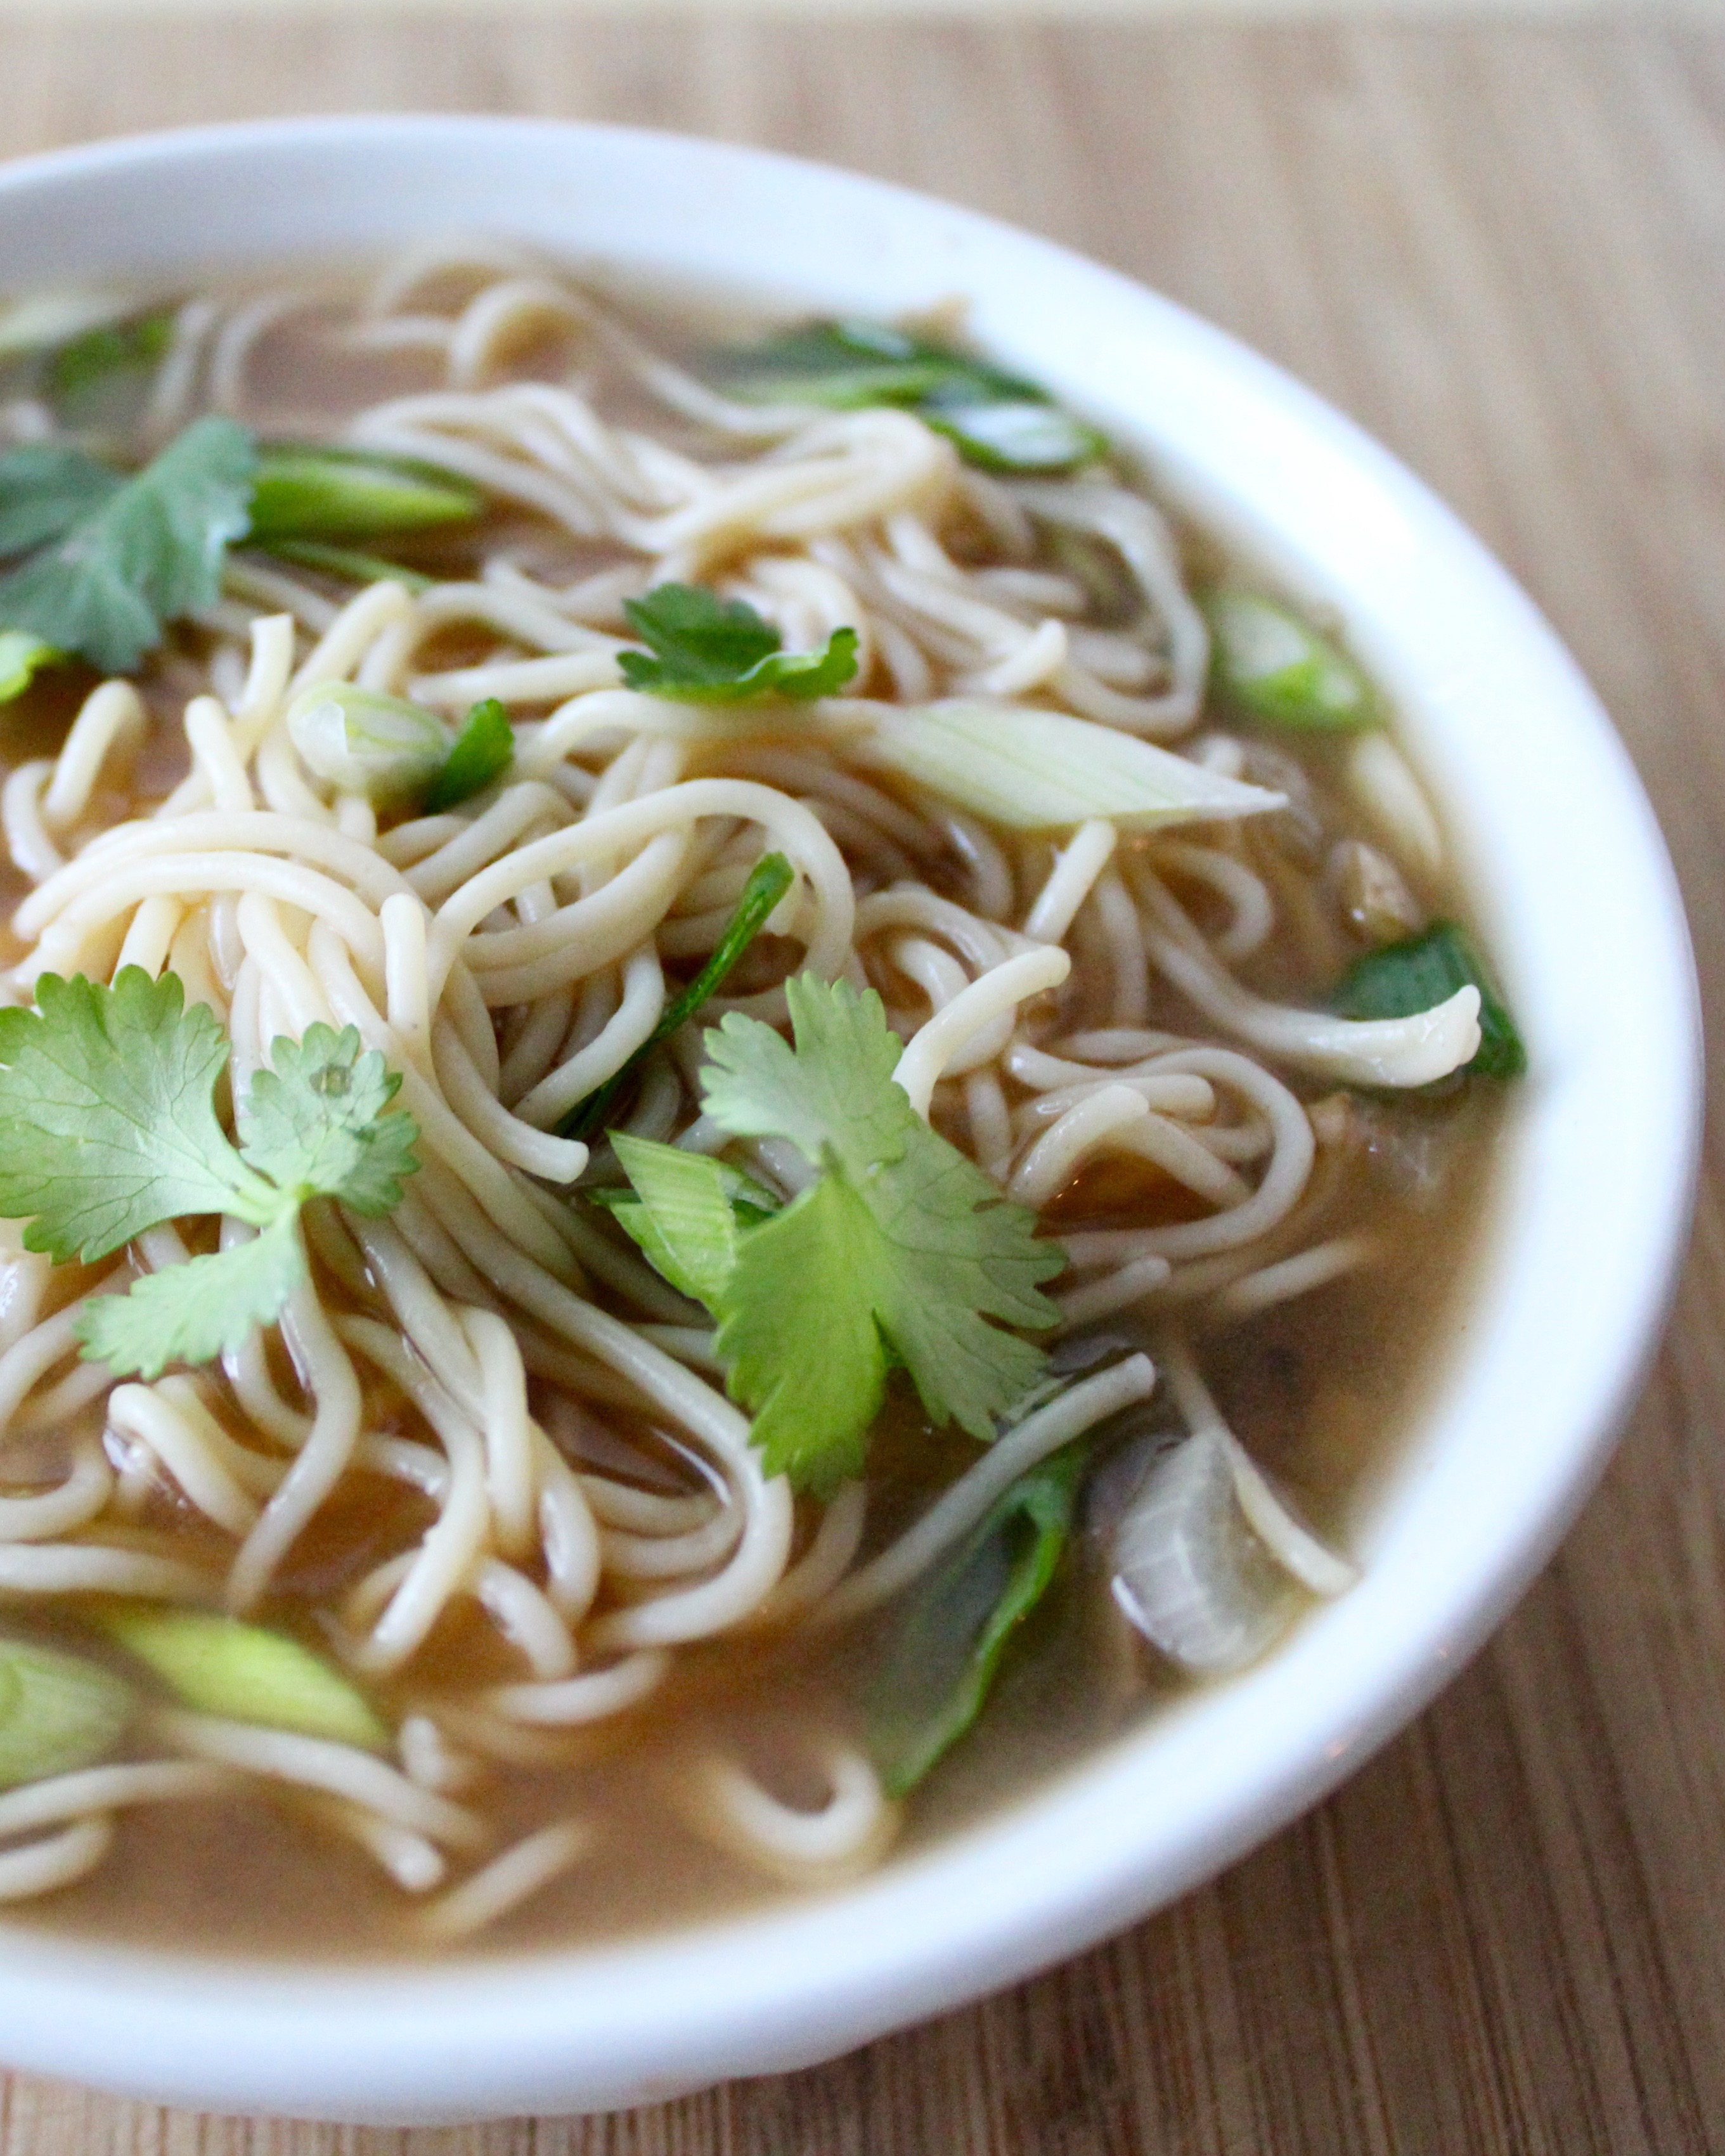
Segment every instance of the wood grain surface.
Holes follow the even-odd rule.
[[[537,12],[513,21],[44,22],[8,28],[0,152],[191,120],[319,108],[467,107],[644,121],[792,148],[932,188],[1050,233],[1173,293],[1281,360],[1398,449],[1482,532],[1546,607],[1605,696],[1645,776],[1685,880],[1711,1019],[1725,994],[1725,34],[1692,27],[1077,26],[552,19]],[[1122,1938],[1021,1989],[822,2068],[630,2114],[411,2134],[191,2118],[22,2079],[0,2085],[0,2156],[249,2156],[249,2152],[567,2156],[1685,2156],[1725,2146],[1725,1168],[1716,1116],[1692,1255],[1669,1341],[1615,1466],[1559,1558],[1497,1640],[1431,1712],[1332,1801],[1205,1890]]]

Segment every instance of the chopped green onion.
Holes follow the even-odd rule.
[[[735,1263],[738,1229],[757,1224],[778,1209],[773,1197],[740,1171],[715,1158],[617,1132],[611,1141],[634,1193],[606,1191],[603,1202],[661,1276],[680,1292],[712,1309]]]
[[[118,376],[141,376],[153,371],[166,356],[172,342],[175,309],[164,307],[125,321],[105,323],[90,327],[59,347],[47,365],[45,384],[49,395],[64,416],[87,405],[93,393],[106,390]]]
[[[418,462],[344,449],[278,444],[262,448],[252,506],[251,536],[254,543],[270,547],[281,541],[367,541],[472,521],[482,513],[485,500],[480,491],[457,476]]]
[[[1504,1080],[1523,1075],[1527,1066],[1527,1050],[1512,1016],[1497,993],[1482,962],[1465,930],[1452,921],[1439,921],[1420,933],[1364,954],[1348,969],[1330,999],[1330,1007],[1340,1015],[1354,1019],[1400,1018],[1433,1009],[1470,983],[1479,990],[1481,1046],[1466,1068],[1470,1072]]]
[[[56,1649],[23,1641],[0,1639],[0,1789],[84,1768],[110,1755],[121,1739],[136,1709],[135,1694],[124,1680],[101,1665]]]
[[[343,793],[362,796],[380,808],[418,801],[444,769],[451,750],[450,730],[438,716],[406,700],[338,681],[312,685],[297,697],[286,715],[289,734],[308,768]]]
[[[0,306],[0,362],[47,352],[77,338],[90,330],[123,317],[132,302],[115,290],[62,289],[30,293]]]
[[[515,754],[515,738],[504,705],[494,697],[474,704],[440,770],[433,779],[420,805],[424,814],[436,814],[448,812],[488,788],[509,770]]]
[[[388,1745],[389,1731],[362,1695],[343,1675],[289,1635],[212,1612],[124,1604],[105,1612],[100,1621],[115,1638],[194,1710],[374,1750]]]
[[[263,552],[292,564],[311,567],[362,584],[396,580],[414,593],[432,588],[435,578],[376,555],[312,540],[273,540]]]
[[[839,410],[888,406],[911,410],[952,441],[967,460],[987,469],[1010,471],[1063,471],[1107,454],[1109,444],[1100,433],[1063,411],[1038,385],[974,357],[881,325],[849,320],[811,322],[782,331],[756,345],[712,354],[710,370],[732,395],[747,402],[807,403]]]
[[[1012,1483],[965,1542],[917,1589],[883,1667],[871,1686],[871,1746],[889,1794],[900,1798],[918,1784],[978,1721],[1013,1635],[1047,1592],[1065,1548],[1088,1452],[1083,1445],[1070,1445]]]
[[[11,701],[24,692],[40,668],[59,662],[64,655],[57,648],[25,630],[0,630],[0,705]]]
[[[753,868],[732,918],[708,960],[695,979],[668,1004],[652,1034],[603,1086],[574,1106],[558,1127],[558,1136],[584,1139],[603,1126],[620,1094],[633,1081],[643,1060],[655,1046],[674,1033],[716,993],[792,886],[795,875],[786,856],[773,852],[762,857]]]
[[[1059,830],[1100,817],[1132,829],[1235,818],[1282,807],[1285,797],[1235,781],[1119,730],[1058,713],[1005,704],[950,701],[903,711],[880,710],[871,733],[855,753],[993,823],[1024,830]]]
[[[1379,714],[1368,682],[1346,654],[1289,608],[1260,594],[1224,590],[1212,593],[1205,607],[1214,640],[1214,671],[1219,686],[1235,707],[1260,721],[1298,730],[1348,731],[1376,724]]]
[[[927,424],[952,440],[968,462],[985,470],[1005,472],[1063,472],[1106,453],[1108,444],[1101,435],[1055,404],[1040,401],[975,402],[962,393],[927,398],[916,408]]]

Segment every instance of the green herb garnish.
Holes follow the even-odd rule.
[[[367,542],[473,521],[483,512],[484,495],[468,482],[435,466],[362,450],[274,443],[261,449],[251,509],[251,536],[259,546],[272,548],[282,542]]]
[[[347,1677],[291,1635],[218,1613],[121,1603],[101,1612],[97,1621],[116,1640],[166,1683],[185,1705],[201,1712],[376,1750],[387,1747],[389,1732],[361,1692]]]
[[[1330,1008],[1343,1017],[1357,1019],[1396,1019],[1433,1009],[1470,983],[1479,989],[1481,1046],[1466,1070],[1483,1075],[1507,1080],[1524,1074],[1527,1062],[1526,1049],[1512,1016],[1497,993],[1484,965],[1466,931],[1452,921],[1439,921],[1419,934],[1366,953],[1352,964],[1330,998]]]
[[[357,1031],[312,1025],[300,1043],[279,1038],[239,1109],[238,1150],[216,1121],[213,1092],[230,1052],[217,1019],[202,1004],[185,1008],[180,980],[127,967],[111,986],[44,974],[37,983],[38,1009],[0,1010],[0,1217],[28,1220],[23,1243],[59,1261],[100,1260],[157,1224],[185,1216],[223,1213],[256,1226],[256,1239],[142,1278],[126,1294],[92,1298],[80,1324],[86,1358],[107,1362],[117,1374],[157,1375],[170,1361],[203,1362],[243,1343],[252,1325],[270,1322],[306,1275],[296,1215],[305,1199],[327,1194],[366,1214],[386,1214],[400,1200],[402,1179],[417,1168],[413,1119],[388,1106],[401,1082],[376,1051],[362,1055]]]
[[[784,330],[757,344],[712,354],[709,372],[731,394],[744,401],[803,403],[843,410],[886,405],[912,411],[952,440],[967,460],[987,469],[1014,471],[1065,471],[1108,453],[1106,438],[1061,409],[1040,386],[975,357],[885,326],[853,320],[817,321]]]
[[[510,768],[515,752],[514,736],[504,704],[492,697],[473,705],[439,773],[434,778],[423,799],[422,814],[436,814],[449,811],[491,785]]]
[[[773,852],[762,857],[752,870],[729,923],[698,975],[667,1005],[652,1034],[608,1081],[572,1107],[558,1127],[558,1136],[585,1139],[601,1127],[651,1050],[693,1017],[723,984],[791,886],[794,873],[786,856]]]
[[[154,372],[172,345],[175,310],[165,307],[123,321],[98,324],[61,346],[46,363],[44,388],[61,413],[74,415],[97,392],[106,393],[119,377],[137,377]]]
[[[1212,593],[1204,604],[1213,637],[1213,673],[1217,685],[1227,701],[1245,715],[1261,722],[1300,731],[1351,731],[1376,724],[1380,715],[1369,683],[1346,653],[1299,617],[1292,609],[1257,593],[1222,589]]]
[[[99,1664],[36,1642],[0,1638],[0,1790],[88,1768],[112,1753],[136,1712],[137,1701],[132,1688],[115,1673]]]
[[[883,1666],[870,1687],[870,1743],[889,1794],[901,1798],[920,1783],[979,1717],[1013,1635],[1042,1599],[1065,1553],[1087,1455],[1083,1445],[1070,1445],[1019,1477],[1006,1490],[971,1534],[914,1592]]]
[[[718,1320],[717,1344],[732,1394],[755,1415],[752,1435],[770,1473],[787,1472],[801,1486],[824,1489],[859,1471],[892,1361],[905,1365],[930,1416],[988,1441],[999,1416],[1035,1383],[1046,1363],[1043,1351],[996,1323],[1042,1328],[1057,1314],[1037,1285],[1063,1268],[1058,1246],[1036,1239],[1034,1214],[1003,1200],[994,1183],[920,1118],[892,1075],[901,1050],[877,995],[805,974],[787,983],[795,1047],[765,1024],[732,1013],[705,1039],[710,1061],[701,1072],[705,1112],[732,1136],[787,1138],[819,1173],[809,1188],[762,1223],[736,1226],[734,1256],[704,1249],[701,1299]],[[682,1222],[660,1225],[668,1245],[690,1231]],[[649,1216],[655,1210],[651,1183],[635,1190]],[[684,1279],[698,1276],[683,1256]]]
[[[108,672],[126,672],[160,641],[166,623],[216,601],[227,545],[247,530],[257,453],[249,432],[229,419],[212,415],[193,424],[141,471],[124,480],[74,452],[21,449],[0,459],[0,552],[39,545],[40,550],[0,580],[0,627],[27,631],[59,650],[76,653]]]
[[[618,658],[627,685],[639,691],[680,701],[729,705],[769,696],[805,701],[834,694],[856,673],[857,633],[848,627],[834,630],[824,651],[786,654],[778,631],[744,601],[723,602],[705,588],[672,583],[655,587],[641,600],[624,602],[625,614],[653,655],[624,649]]]

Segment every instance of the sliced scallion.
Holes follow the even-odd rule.
[[[119,1743],[136,1708],[136,1694],[121,1676],[98,1663],[46,1645],[14,1640],[0,1640],[0,1789],[78,1770],[106,1758]]]
[[[406,700],[339,681],[314,684],[297,696],[286,715],[289,734],[307,767],[342,793],[361,796],[379,808],[418,802],[445,767],[452,745],[449,726],[434,714]]]
[[[373,1749],[388,1745],[388,1729],[359,1691],[331,1666],[291,1636],[214,1612],[123,1604],[105,1613],[102,1622],[112,1636],[196,1711]]]
[[[1260,594],[1224,589],[1211,594],[1205,608],[1212,629],[1215,680],[1227,699],[1246,715],[1265,723],[1306,731],[1348,731],[1375,724],[1378,715],[1370,685],[1348,656],[1286,607]]]
[[[415,461],[388,458],[362,451],[275,444],[260,449],[249,535],[255,544],[270,547],[281,541],[364,542],[473,521],[482,512],[484,496],[459,476]]]
[[[871,733],[853,752],[858,758],[891,770],[991,822],[1024,830],[1060,830],[1098,818],[1132,829],[1234,819],[1281,808],[1285,796],[1241,783],[1119,730],[1055,712],[1001,703],[951,701],[902,711],[878,706]]]

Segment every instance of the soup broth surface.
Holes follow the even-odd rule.
[[[395,1732],[416,1717],[440,1728],[447,1799],[483,1821],[480,1847],[439,1846],[438,1883],[412,1891],[330,1792],[255,1775],[216,1792],[120,1809],[105,1861],[13,1914],[73,1933],[319,1958],[548,1948],[694,1922],[770,1897],[813,1892],[964,1827],[1151,1719],[1194,1675],[1135,1630],[1113,1588],[1122,1517],[1189,1426],[1167,1383],[1083,1437],[1088,1466],[1051,1582],[1008,1642],[981,1712],[852,1865],[802,1869],[744,1854],[686,1795],[696,1764],[721,1758],[790,1811],[816,1812],[830,1794],[829,1739],[863,1761],[906,1597],[843,1624],[742,1620],[669,1645],[664,1674],[621,1712],[558,1726],[473,1707],[542,1675],[521,1650],[557,1584],[537,1546],[485,1545],[531,1589],[505,1618],[508,1583],[452,1590],[412,1654],[388,1665],[363,1645],[394,1589],[382,1569],[429,1545],[446,1499],[384,1460],[442,1445],[413,1397],[346,1334],[365,1443],[289,1544],[246,1614],[349,1673]],[[409,270],[136,301],[124,320],[167,306],[168,353],[55,403],[39,353],[16,362],[0,406],[15,444],[44,429],[132,469],[202,413],[225,411],[266,442],[441,443],[484,497],[466,521],[341,544],[407,572],[413,606],[439,608],[392,669],[376,632],[336,668],[397,696],[490,668],[519,728],[600,689],[522,690],[521,667],[632,640],[623,604],[669,581],[734,592],[782,628],[787,650],[818,649],[850,597],[875,623],[853,696],[902,706],[965,695],[1098,717],[1166,690],[1168,627],[1106,536],[1025,507],[1036,485],[966,462],[937,434],[934,475],[868,516],[760,511],[730,542],[674,543],[653,448],[726,477],[825,454],[863,464],[860,412],[827,411],[835,448],[795,431],[725,436],[665,375],[716,388],[706,356],[774,328],[647,307],[601,313],[543,266],[454,253]],[[1244,1042],[1120,930],[1153,877],[1214,952],[1240,927],[1240,901],[1205,866],[1219,856],[1265,897],[1274,926],[1225,973],[1262,1004],[1322,1014],[1357,961],[1446,921],[1479,940],[1453,869],[1397,844],[1355,777],[1359,732],[1268,724],[1206,676],[1199,707],[1164,745],[1288,802],[1273,814],[1122,834],[1060,935],[1072,973],[1013,1015],[1015,1040],[1108,1077],[1120,1038],[1219,1044],[1255,1057],[1307,1112],[1317,1153],[1297,1198],[1250,1248],[1176,1258],[1168,1280],[1045,1342],[1067,1383],[1135,1354],[1189,1353],[1232,1433],[1312,1533],[1345,1553],[1363,1502],[1440,1374],[1488,1225],[1512,1089],[1467,1071],[1421,1086],[1371,1086]],[[172,624],[135,675],[146,723],[100,770],[81,814],[56,829],[18,774],[54,764],[102,670],[51,665],[6,710],[9,916],[54,872],[28,853],[35,829],[68,860],[113,826],[157,815],[191,769],[184,712],[200,694],[243,710],[253,622],[292,613],[296,666],[384,570],[238,544],[218,604]],[[906,883],[1010,932],[1028,921],[1072,834],[991,829],[901,774],[847,762],[843,735],[782,723],[665,753],[623,732],[573,749],[569,819],[705,776],[742,777],[817,805],[864,899]],[[700,1518],[736,1502],[736,1477],[699,1435],[534,1320],[526,1412],[567,1466]],[[159,1455],[117,1437],[101,1398],[0,1439],[0,1495],[55,1489],[78,1443],[101,1444],[115,1494],[69,1540],[184,1557],[221,1586],[237,1537]],[[1214,1219],[1268,1172],[1243,1138],[1224,1204],[1138,1151],[1089,1149],[1038,1206],[1045,1238],[1127,1238]],[[896,1543],[983,1455],[975,1439],[932,1419],[900,1366],[869,1444],[865,1522],[834,1585]],[[551,1069],[594,1038],[622,996],[625,952],[487,1012],[501,1067]],[[600,1132],[575,1198],[540,1176],[545,1204],[576,1206],[615,1265],[582,1291],[723,1394],[725,1378],[688,1344],[706,1314],[639,1298],[640,1254],[580,1192],[623,1177]],[[210,1363],[194,1389],[229,1444],[286,1468],[293,1452],[259,1432],[247,1384],[300,1412],[317,1406],[305,1352],[266,1327],[252,1365]],[[574,1820],[581,1852],[470,1934],[428,1930],[424,1910],[498,1853]],[[56,1645],[137,1683],[154,1713],[174,1704],[110,1634],[110,1594],[8,1596],[0,1635]],[[986,1167],[990,1114],[1011,1119],[1003,1184],[1036,1143],[1035,1089],[996,1058],[990,1096],[959,1075],[935,1087],[932,1127]],[[334,1322],[389,1315],[384,1259],[322,1198],[305,1214],[313,1284]],[[716,897],[667,905],[657,933],[670,994],[699,971],[740,888],[742,828],[702,827]],[[987,970],[951,940],[928,962],[882,930],[854,963],[903,1035],[930,1017],[929,979]],[[192,883],[158,957],[201,951],[218,1015],[234,998],[234,963],[265,932]],[[656,1142],[687,1132],[698,1116],[696,1025],[652,1057],[620,1106]],[[402,1232],[451,1308],[465,1274],[498,1281],[449,1199],[426,1203]],[[1030,634],[1056,621],[1093,691],[1057,668],[1019,684],[978,621],[985,607]],[[651,1570],[602,1578],[564,1676],[616,1666],[603,1621],[665,1590]],[[799,969],[808,929],[773,916],[723,991],[761,996]],[[1179,572],[1192,592],[1255,588],[1252,568],[1178,528]],[[513,933],[581,895],[575,879],[503,898],[475,933]],[[505,493],[486,473],[532,470],[547,503],[604,498],[608,530]],[[300,766],[292,780],[333,830],[364,835],[367,816]],[[55,1267],[40,1302],[46,1320],[104,1278],[110,1261]],[[1283,1297],[1263,1281],[1317,1248],[1338,1252],[1334,1276]],[[118,963],[135,910],[73,955],[101,978]],[[303,909],[276,907],[295,962],[326,980]],[[796,1497],[793,1565],[821,1532],[828,1492]],[[1111,451],[1096,483],[1148,501],[1143,475]],[[1249,1132],[1251,1111],[1219,1083],[1214,1123]],[[191,1254],[218,1248],[208,1217],[178,1223]],[[15,932],[3,957],[23,981],[38,937]],[[913,413],[899,404],[878,455],[901,454]],[[160,1756],[147,1714],[116,1756]],[[427,1789],[437,1776],[400,1747],[391,1770]],[[543,389],[553,401],[494,418],[506,394]],[[411,816],[388,808],[370,819],[382,849]],[[188,383],[171,412],[161,385],[177,354]],[[80,1369],[69,1346],[29,1399]],[[601,1528],[609,1550],[634,1533],[619,1511]],[[725,1549],[679,1584],[725,1573]],[[454,812],[470,828],[496,790]],[[1288,1585],[1288,1623],[1312,1599]]]

